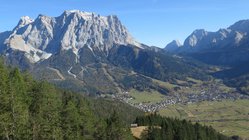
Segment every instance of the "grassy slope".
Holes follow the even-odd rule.
[[[163,100],[165,96],[154,90],[149,91],[145,91],[141,92],[134,89],[133,89],[129,91],[129,93],[133,98],[134,99],[130,101],[133,103],[155,103]]]
[[[249,138],[249,100],[238,100],[234,101],[230,100],[224,100],[226,101],[216,102],[204,102],[192,104],[184,105],[172,105],[165,109],[160,111],[160,114],[165,116],[176,117],[182,119],[188,119],[194,121],[199,121],[203,124],[208,125],[212,125],[215,129],[224,134],[229,136],[233,135],[237,135],[241,136],[245,138]]]

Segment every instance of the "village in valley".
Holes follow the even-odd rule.
[[[199,94],[194,93],[190,93],[184,96],[181,96],[178,94],[172,96],[171,94],[170,96],[166,95],[164,97],[161,101],[155,103],[149,102],[145,102],[135,103],[131,101],[136,99],[130,95],[129,96],[129,92],[123,92],[123,94],[113,95],[113,98],[129,104],[146,112],[157,112],[157,111],[167,107],[167,106],[177,104],[190,104],[205,101],[215,101],[230,100],[245,99],[249,99],[249,97],[248,95],[244,95],[236,92],[230,93],[220,93],[220,91],[210,88],[212,89],[210,89],[206,91],[202,90]]]

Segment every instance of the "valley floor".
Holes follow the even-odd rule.
[[[249,138],[249,100],[247,99],[242,99],[237,100],[233,100],[212,101],[205,101],[197,103],[182,105],[180,104],[170,105],[163,109],[158,112],[162,115],[170,117],[190,120],[194,122],[199,122],[205,125],[210,125],[220,132],[226,135],[230,136],[234,135],[238,135],[244,138]]]
[[[159,114],[165,116],[175,118],[191,120],[193,122],[199,122],[205,125],[210,125],[220,132],[224,134],[229,136],[238,135],[244,138],[249,138],[249,96],[245,95],[239,93],[236,89],[228,87],[218,80],[212,80],[205,82],[194,79],[189,78],[188,81],[177,81],[177,83],[171,84],[173,83],[164,82],[153,79],[153,81],[168,89],[170,93],[166,95],[160,94],[157,90],[139,91],[134,89],[127,91],[122,94],[117,94],[114,98],[118,99],[142,110],[146,112],[159,112]]]

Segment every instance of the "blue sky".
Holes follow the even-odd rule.
[[[173,39],[177,39],[183,42],[186,37],[196,29],[204,28],[209,31],[215,31],[221,28],[227,27],[237,21],[243,19],[249,19],[249,0],[2,0],[0,7],[0,32],[13,29],[13,28],[18,22],[21,16],[28,16],[35,18],[40,14],[51,16],[58,16],[65,10],[78,9],[82,11],[93,12],[103,15],[111,15],[109,14],[117,15],[121,21],[128,29],[133,36],[140,42],[150,45],[154,45],[159,47],[163,47]]]

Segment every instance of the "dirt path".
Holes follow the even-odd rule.
[[[68,69],[68,74],[72,76],[76,79],[77,77],[75,74],[71,73],[71,69],[74,67],[70,67],[69,71]]]

